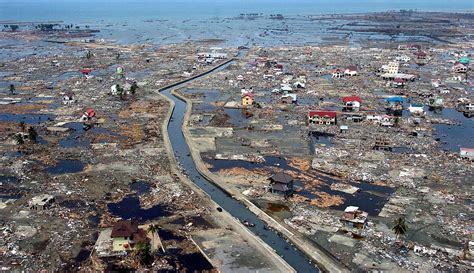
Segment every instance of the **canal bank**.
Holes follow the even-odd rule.
[[[175,128],[181,128],[181,123],[184,116],[185,107],[180,109],[176,109],[176,103],[171,94],[171,89],[178,87],[196,78],[202,77],[223,66],[234,60],[230,60],[205,72],[183,81],[159,89],[159,95],[166,99],[170,105],[165,121],[162,125],[162,129],[165,147],[170,162],[172,173],[183,182],[200,195],[209,197],[209,203],[204,205],[210,208],[218,208],[212,214],[219,219],[223,227],[230,226],[241,237],[244,242],[253,242],[253,245],[271,261],[280,272],[296,272],[296,270],[280,257],[277,252],[259,237],[250,231],[231,214],[225,208],[225,207],[214,201],[211,194],[217,189],[204,190],[205,183],[196,183],[190,180],[189,170],[184,172],[188,173],[185,176],[180,169],[182,162],[178,162],[177,158],[185,158],[190,153],[185,153],[187,146],[183,134],[176,135],[174,131],[170,133],[169,127]],[[179,147],[186,149],[180,149],[181,152],[173,150],[173,144],[170,138],[171,135],[175,141],[175,136],[181,135],[183,143]],[[308,263],[308,266],[298,269],[298,272],[313,272],[318,269]],[[173,116],[174,113],[178,113],[181,109],[181,118]],[[206,252],[199,247],[201,252],[206,256]],[[224,192],[220,193],[230,199]],[[221,205],[225,210],[220,209]],[[183,105],[185,106],[184,102],[180,101]]]

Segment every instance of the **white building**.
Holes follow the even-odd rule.
[[[421,104],[410,104],[410,106],[408,108],[409,112],[413,114],[423,114],[424,112],[423,105]]]
[[[388,65],[383,65],[381,69],[384,72],[391,74],[398,74],[399,72],[399,62],[395,61],[390,61]]]
[[[398,56],[396,57],[396,61],[400,61],[405,62],[405,63],[410,61],[412,59],[408,56],[404,55],[400,56]]]

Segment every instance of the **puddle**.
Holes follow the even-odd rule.
[[[12,83],[15,87],[16,88],[23,84],[22,83],[17,81],[0,81],[0,92],[6,93],[10,94],[9,88]],[[17,91],[13,92],[15,93],[19,92]]]
[[[81,200],[66,200],[59,203],[59,206],[71,209],[83,208],[87,206],[86,202],[85,202]]]
[[[0,193],[0,199],[4,200],[5,199],[20,199],[22,196],[22,194],[15,194],[7,195],[9,194]]]
[[[48,172],[50,174],[56,175],[60,174],[71,173],[76,173],[81,171],[84,169],[84,165],[81,161],[77,160],[60,160],[57,165],[50,167],[46,168],[44,171]]]
[[[86,249],[81,249],[78,254],[75,258],[75,262],[80,263],[88,259],[91,253],[91,251]]]
[[[268,203],[266,209],[272,212],[277,212],[288,211],[290,210],[288,206],[283,204],[273,203]]]
[[[92,227],[97,227],[99,225],[100,221],[100,217],[97,213],[97,215],[92,215],[88,217],[88,221],[89,221]]]
[[[394,192],[393,188],[365,183],[358,183],[346,182],[351,185],[359,188],[362,190],[354,195],[330,189],[331,184],[341,182],[331,177],[323,174],[315,170],[310,170],[303,172],[289,165],[287,161],[283,158],[267,156],[264,163],[256,163],[239,160],[219,160],[204,158],[205,162],[210,164],[214,167],[208,169],[212,172],[217,172],[222,169],[234,168],[238,167],[250,170],[259,169],[263,169],[275,171],[276,168],[282,171],[292,171],[299,174],[303,174],[311,179],[322,181],[322,185],[314,185],[311,191],[321,191],[331,195],[339,196],[344,198],[344,203],[338,206],[330,207],[337,210],[342,210],[351,205],[356,206],[374,216],[378,214],[388,200],[389,196]],[[304,188],[306,182],[295,179],[294,186],[295,184],[296,193],[310,199],[316,199],[319,197]]]
[[[16,184],[18,182],[18,178],[14,176],[6,176],[0,175],[0,185],[7,184]]]
[[[113,136],[121,136],[107,129],[98,127],[93,127],[86,131],[84,127],[83,123],[77,122],[72,122],[64,125],[64,127],[69,128],[74,130],[68,136],[64,138],[59,141],[59,145],[64,148],[68,148],[83,147],[88,148],[91,144],[91,140],[84,137],[84,133],[88,132],[96,134],[107,134]],[[101,143],[100,141],[97,143]]]
[[[138,194],[142,194],[149,193],[151,190],[151,186],[148,182],[142,181],[135,181],[129,184],[129,186],[130,190],[135,192]]]
[[[54,120],[54,116],[49,114],[20,114],[4,113],[0,113],[0,121],[9,122],[19,122],[17,123],[23,122],[27,124],[39,124],[45,122]]]
[[[200,124],[204,126],[209,125],[210,121],[212,116],[210,115],[203,115],[202,117],[202,121],[201,119]]]
[[[200,272],[207,271],[213,269],[213,267],[205,257],[199,252],[188,254],[181,254],[179,253],[183,250],[179,249],[178,249],[174,248],[176,249],[169,249],[168,252],[173,255],[176,255],[178,262],[179,263],[186,268],[185,272]]]
[[[474,119],[471,119],[463,115],[462,113],[450,108],[446,108],[439,113],[429,112],[432,116],[436,117],[440,117],[445,119],[449,119],[455,121],[459,123],[459,125],[433,124],[434,131],[433,132],[433,138],[435,139],[440,138],[440,148],[446,151],[459,152],[460,147],[470,148],[474,148]]]
[[[328,146],[326,147],[332,146],[331,138],[335,136],[334,135],[320,132],[311,132],[310,137],[310,149],[313,154],[315,149],[315,148],[319,146]]]
[[[179,235],[176,235],[171,231],[163,229],[159,229],[158,232],[159,235],[161,240],[175,240],[180,241],[184,239],[185,238]]]
[[[141,208],[139,198],[135,195],[128,195],[120,201],[116,203],[109,203],[107,206],[110,213],[114,215],[123,219],[134,219],[140,222],[145,222],[145,221],[169,215],[160,205],[157,205],[148,209]]]

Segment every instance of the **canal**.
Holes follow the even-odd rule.
[[[183,172],[198,186],[204,191],[210,195],[212,199],[224,209],[236,218],[253,223],[256,226],[248,227],[251,231],[265,242],[292,267],[298,272],[319,272],[319,269],[307,259],[307,257],[274,231],[268,229],[265,223],[249,210],[241,203],[233,198],[199,173],[190,154],[191,153],[185,139],[181,128],[186,110],[186,103],[171,94],[171,90],[183,87],[194,80],[194,78],[180,84],[160,90],[162,94],[174,101],[175,105],[168,127],[168,134],[177,160],[184,170]],[[228,62],[213,70],[205,74],[198,77],[198,79],[207,75],[225,68],[233,62]]]

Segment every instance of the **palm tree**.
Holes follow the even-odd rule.
[[[131,94],[135,94],[138,87],[137,83],[133,83],[130,88],[130,90]]]
[[[87,59],[91,59],[93,56],[93,55],[90,50],[88,52],[87,50],[86,57]]]
[[[151,263],[152,257],[150,249],[150,245],[148,243],[140,242],[135,245],[134,252],[135,257],[138,259],[139,264],[143,265],[147,265]]]
[[[33,127],[29,127],[28,130],[28,137],[31,141],[36,142],[37,136],[38,135],[36,131]]]
[[[408,227],[404,218],[400,217],[394,222],[394,227],[393,225],[392,229],[395,233],[397,237],[397,241],[399,237],[399,236],[405,234],[408,228]]]
[[[160,238],[159,239],[158,229],[159,231],[159,226],[155,224],[150,224],[148,227],[147,232],[151,234],[152,236],[152,244],[154,245],[155,234],[156,235],[158,235],[158,239],[163,251],[163,254],[165,251],[163,245]]]
[[[22,135],[20,134],[16,134],[15,137],[15,139],[18,145],[20,145],[24,144],[24,140]]]
[[[10,93],[13,94],[15,90],[15,88],[14,84],[10,84],[9,89]]]

